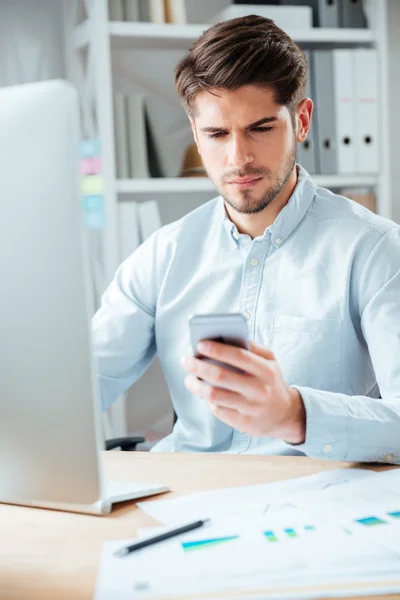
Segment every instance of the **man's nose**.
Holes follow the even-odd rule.
[[[240,170],[245,166],[253,161],[254,159],[250,144],[243,139],[233,135],[229,143],[228,158],[229,166],[233,167]]]

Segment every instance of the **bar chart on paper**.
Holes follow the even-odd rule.
[[[240,535],[231,535],[233,536],[218,537],[214,538],[191,541],[182,542],[182,547],[185,552],[190,552],[190,551],[206,549],[225,543],[234,541],[239,539]]]
[[[296,527],[277,527],[273,530],[268,530],[262,531],[262,535],[267,542],[275,543],[281,541],[299,538],[317,530],[316,525],[304,525]],[[213,537],[204,539],[186,540],[181,542],[181,546],[184,552],[191,552],[197,550],[204,550],[230,542],[238,541],[243,536],[237,535],[229,535],[227,536]]]
[[[379,525],[389,525],[397,521],[398,521],[400,525],[400,510],[393,511],[387,512],[383,515],[376,516],[372,515],[368,516],[365,516],[361,518],[354,519],[355,523],[368,527]]]
[[[306,542],[309,537],[314,532],[322,534],[321,526],[310,523],[298,523],[289,525],[282,522],[278,525],[275,523],[273,528],[263,529],[260,533],[269,546],[269,544],[281,545],[283,543],[287,543],[291,540],[299,540]],[[346,525],[343,523],[338,523],[332,529],[350,536],[354,534],[354,526],[366,528],[370,528],[379,525],[400,525],[400,510],[393,510],[377,515],[370,515],[354,516]],[[181,548],[185,553],[190,552],[210,549],[218,546],[231,544],[239,541],[243,538],[243,534],[233,534],[229,535],[213,536],[209,538],[205,538],[185,540],[181,542]]]
[[[267,541],[273,543],[278,542],[283,539],[292,539],[299,538],[304,535],[308,533],[316,531],[317,527],[313,525],[303,525],[305,526],[295,528],[291,527],[285,527],[281,529],[269,530],[264,531],[263,533]]]
[[[131,599],[133,589],[137,598],[147,599],[156,597],[187,598],[196,590],[197,596],[218,597],[243,597],[250,589],[253,597],[275,596],[284,587],[288,594],[299,597],[327,597],[334,587],[338,596],[391,594],[400,592],[400,469],[335,485],[325,479],[323,491],[319,488],[299,494],[291,489],[273,503],[273,488],[262,490],[259,496],[264,511],[239,511],[234,514],[214,514],[202,530],[188,532],[163,544],[156,544],[144,553],[137,553],[124,563],[114,555],[115,549],[121,546],[121,541],[108,542],[103,552],[99,590],[106,590],[103,595],[96,596],[96,600],[108,600],[117,596],[105,593],[115,587],[115,580],[122,583],[126,600]],[[171,513],[194,517],[194,513],[185,510],[185,506],[173,499],[168,501]],[[218,498],[232,509],[228,501],[236,492],[229,491],[229,497]],[[160,532],[153,529],[140,532],[150,536]],[[212,502],[205,503],[212,514]],[[240,508],[249,506],[247,500]]]

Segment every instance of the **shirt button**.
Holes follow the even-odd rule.
[[[333,448],[331,444],[325,444],[323,448],[323,452],[324,454],[328,454],[332,452]]]
[[[234,231],[233,233],[233,237],[237,240],[239,239],[240,235],[237,231]]]
[[[389,454],[385,455],[385,461],[390,463],[391,462],[393,461],[393,457],[394,458],[392,453],[387,453]]]
[[[254,258],[252,258],[250,262],[251,266],[256,267],[259,263],[258,259]]]
[[[275,239],[275,243],[278,245],[281,245],[283,240],[279,237]]]
[[[251,318],[251,314],[250,313],[246,311],[246,312],[243,313],[244,316],[246,320],[249,320]]]

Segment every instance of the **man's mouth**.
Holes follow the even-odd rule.
[[[234,179],[227,182],[231,185],[234,185],[240,188],[243,187],[249,187],[256,184],[258,182],[263,178],[259,177],[256,177],[252,176],[254,177],[238,178]]]

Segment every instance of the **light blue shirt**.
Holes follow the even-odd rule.
[[[263,236],[255,238],[240,233],[227,216],[222,198],[218,197],[177,221],[158,230],[122,263],[103,297],[101,307],[93,319],[93,340],[104,410],[141,376],[157,353],[161,362],[178,419],[171,434],[156,445],[156,451],[198,451],[282,455],[305,454],[312,457],[356,461],[383,461],[400,463],[400,227],[353,202],[316,185],[305,171],[300,168],[298,183],[292,197]],[[306,410],[306,442],[295,447],[278,439],[253,437],[235,430],[215,418],[204,399],[193,396],[184,385],[186,373],[179,364],[180,357],[191,352],[188,321],[196,313],[242,312],[247,318],[250,339],[273,350],[287,383],[300,391]]]

